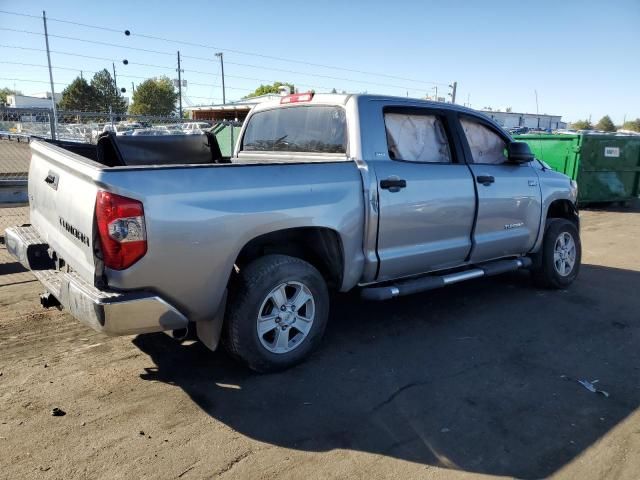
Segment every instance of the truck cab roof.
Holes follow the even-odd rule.
[[[455,104],[440,102],[435,102],[430,100],[379,94],[346,94],[320,93],[304,92],[271,99],[256,105],[253,109],[251,113],[256,113],[261,111],[268,110],[281,106],[298,105],[334,105],[345,106],[351,100],[355,101],[359,103],[369,101],[381,102],[398,105],[431,108],[454,111],[474,116],[480,116],[494,125],[504,131],[505,130],[492,119],[483,113],[473,109]],[[311,97],[304,97],[309,94]]]

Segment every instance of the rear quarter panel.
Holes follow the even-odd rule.
[[[363,240],[364,206],[360,173],[352,161],[327,163],[252,165],[215,165],[202,167],[180,168],[113,169],[104,173],[102,180],[113,192],[141,200],[144,205],[148,244],[147,254],[129,269],[122,271],[106,270],[109,286],[122,289],[152,289],[171,300],[194,321],[206,320],[214,315],[220,302],[235,260],[243,246],[257,236],[274,231],[298,227],[326,227],[338,232],[342,245],[345,262],[343,289],[351,288],[361,278],[364,260],[362,245]]]

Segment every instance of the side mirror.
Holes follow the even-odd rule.
[[[522,142],[514,141],[509,144],[507,148],[508,157],[508,161],[512,163],[520,164],[527,163],[534,160],[536,158],[531,151],[529,146],[526,142]]]

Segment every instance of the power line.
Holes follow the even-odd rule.
[[[447,83],[428,81],[381,73],[348,68],[276,56],[257,53],[234,49],[225,48],[217,46],[166,38],[153,35],[138,33],[133,33],[128,30],[124,31],[107,27],[88,24],[61,19],[49,18],[50,21],[75,25],[117,33],[123,33],[149,39],[215,50],[220,50],[241,55],[252,56],[267,59],[323,68],[361,74],[368,75],[431,85],[438,85],[447,86]],[[39,18],[38,16],[15,12],[0,10],[1,13],[33,18]]]
[[[0,80],[9,81],[29,82],[32,83],[45,83],[47,84],[51,83],[49,81],[37,80],[32,80],[16,78],[10,78],[0,77]],[[67,85],[64,83],[54,82],[54,84],[59,85]]]
[[[48,68],[47,65],[29,63],[6,61],[0,61],[1,64],[36,67],[41,68]],[[81,71],[87,73],[94,74],[98,72],[79,68],[52,66],[53,70],[59,70],[72,71],[76,72]],[[274,80],[258,79],[258,78],[229,75],[225,77],[251,80],[265,82],[274,82]],[[209,83],[200,83],[189,81],[189,85],[220,88],[221,84]],[[120,73],[118,77],[138,79],[148,79],[148,76],[140,76],[124,74]],[[303,84],[297,83],[297,85],[307,87],[321,89],[328,89],[332,87]],[[254,89],[228,86],[226,87],[233,90],[248,91],[253,91]],[[217,77],[217,74],[188,70],[184,71]],[[202,97],[206,99],[210,97]]]
[[[70,40],[111,47],[121,48],[149,53],[168,55],[173,56],[173,53],[135,47],[124,45],[85,39],[62,35],[49,34],[48,36],[52,38],[56,38]],[[22,33],[41,36],[45,35],[40,32],[34,32],[32,31],[0,27],[0,30],[9,31],[17,33]]]
[[[18,62],[4,61],[0,61],[0,64],[16,65],[23,66],[37,67],[42,68],[48,68],[48,65],[37,64]],[[93,74],[98,73],[97,71],[86,70],[82,68],[60,67],[56,66],[52,66],[52,69],[57,70],[62,70],[79,72],[80,71]],[[119,74],[119,77],[127,78],[142,79],[148,79],[148,76],[137,76],[133,75]]]
[[[199,83],[192,82],[188,81],[188,85],[203,86],[207,87],[211,86],[218,87],[222,87],[222,85],[207,84]],[[236,87],[231,87],[227,85],[225,87],[228,89],[246,91],[251,92],[255,90],[256,89],[251,89]]]
[[[27,63],[20,62],[4,61],[0,61],[0,64],[5,64],[23,66],[39,67],[44,68],[48,68],[47,65]],[[51,67],[54,69],[62,70],[77,71],[81,71],[89,73],[96,73],[96,72],[80,68],[62,67]]]
[[[324,78],[334,80],[359,84],[395,88],[413,91],[423,91],[423,88],[409,87],[362,80],[358,80],[313,73],[307,73],[291,70],[272,67],[268,67],[227,61],[224,63],[240,66],[263,70],[269,70],[301,75]],[[202,60],[209,60],[196,57],[185,56],[185,58],[192,58]]]
[[[112,58],[98,57],[79,54],[68,52],[58,51],[54,50],[50,50],[52,53],[90,59],[101,60],[111,62],[115,61]],[[25,47],[10,45],[0,44],[0,48],[9,48],[25,50],[43,52],[47,50],[40,48]]]
[[[305,76],[311,76],[364,85],[394,88],[413,91],[422,91],[422,88],[418,88],[396,85],[387,84],[362,80],[355,80],[342,77],[337,77],[320,74],[300,72],[299,71],[241,63],[227,61],[228,64],[262,70],[268,70],[294,74]],[[113,46],[121,48],[129,48],[135,50],[139,50],[148,53],[158,53],[173,56],[173,53],[156,51],[157,50],[142,49],[103,42],[97,42],[89,40],[84,40],[73,37],[61,36],[55,36],[61,38],[80,41],[85,41],[89,43],[96,43],[102,45]],[[95,57],[66,52],[51,50],[52,53],[110,61],[112,62],[115,60],[101,57]],[[175,68],[158,65],[148,64],[135,62],[129,62],[129,64],[172,70]],[[203,57],[182,55],[183,58],[193,59],[213,63],[215,60]],[[37,51],[43,51],[42,49],[14,46],[0,45],[0,47],[15,48]],[[13,29],[9,29],[0,27],[0,30],[6,30],[39,35],[43,35],[40,33]],[[330,87],[301,84],[313,88],[320,88],[324,89]],[[269,81],[267,80],[255,79],[258,81]],[[247,80],[251,77],[245,77]],[[226,76],[231,77],[231,75]]]

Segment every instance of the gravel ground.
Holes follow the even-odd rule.
[[[484,475],[528,478],[639,479],[640,455],[640,211],[583,211],[583,267],[579,278],[569,291],[546,291],[533,288],[526,272],[472,282],[380,304],[367,304],[350,294],[336,297],[324,345],[308,362],[282,374],[258,376],[235,364],[222,352],[211,353],[197,343],[179,344],[162,334],[133,337],[108,338],[87,329],[62,312],[41,310],[38,304],[39,284],[10,264],[0,264],[0,354],[0,478],[68,479],[193,478],[476,478]],[[593,381],[610,395],[593,394],[576,382],[579,378]],[[63,416],[50,415],[55,406],[67,413]]]

